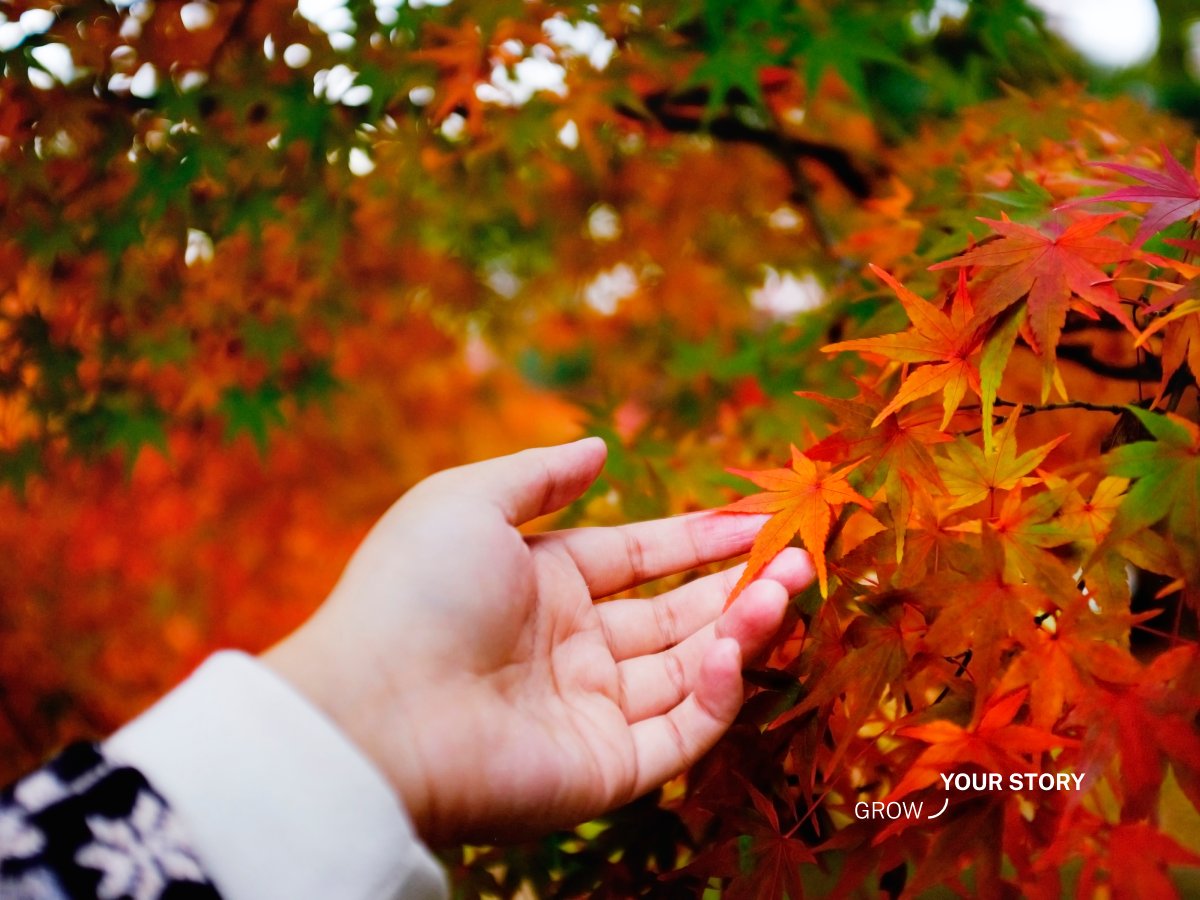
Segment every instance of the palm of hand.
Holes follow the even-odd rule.
[[[354,653],[374,661],[371,679],[345,688],[358,702],[334,715],[393,782],[425,840],[435,843],[466,839],[494,843],[581,821],[651,789],[690,765],[731,722],[742,700],[741,659],[759,651],[778,628],[788,594],[812,578],[807,556],[795,550],[782,553],[763,579],[723,616],[720,611],[740,569],[701,578],[650,600],[593,600],[745,550],[759,523],[756,517],[700,514],[613,528],[576,529],[525,537],[513,526],[573,500],[593,480],[603,459],[602,444],[586,441],[450,470],[418,486],[385,516],[359,550],[322,614],[339,620],[330,630],[355,635]],[[556,459],[514,464],[530,454],[559,454]]]

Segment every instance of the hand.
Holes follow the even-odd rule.
[[[464,841],[497,843],[577,823],[630,800],[686,769],[717,740],[734,718],[743,700],[742,663],[763,649],[779,628],[789,597],[812,579],[810,559],[800,549],[785,550],[725,614],[720,611],[742,567],[711,575],[650,599],[592,602],[662,576],[743,553],[766,517],[706,512],[617,527],[571,529],[526,537],[515,526],[561,508],[581,495],[597,476],[607,453],[602,440],[591,438],[565,445],[533,450],[441,472],[418,484],[382,517],[355,554],[326,604],[307,622],[263,658],[331,716],[389,778],[425,841],[435,845]]]

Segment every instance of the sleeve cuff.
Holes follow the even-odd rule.
[[[226,650],[211,657],[177,688],[103,744],[107,757],[139,769],[185,823],[198,855],[226,900],[323,900],[330,897],[378,900],[443,900],[448,892],[444,871],[414,833],[408,817],[382,775],[339,729],[279,676],[247,654]]]

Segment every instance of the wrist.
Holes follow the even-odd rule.
[[[225,898],[285,897],[294,900],[340,897],[446,896],[445,879],[431,854],[416,841],[413,826],[383,774],[279,669],[232,650],[215,654],[179,686],[104,742],[106,757],[139,770],[178,816],[191,845]]]
[[[338,661],[336,649],[310,632],[307,624],[260,655],[261,661],[284,680],[332,723],[362,754],[384,778],[411,820],[414,830],[426,844],[433,846],[438,837],[432,821],[433,797],[419,761],[416,732],[402,724],[409,720],[399,699],[391,694],[383,666],[367,664],[360,657],[347,663]],[[364,683],[353,673],[367,673],[370,683]]]

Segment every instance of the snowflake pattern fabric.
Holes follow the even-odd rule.
[[[0,897],[15,900],[61,900],[92,897],[102,900],[216,900],[219,896],[190,847],[184,829],[165,802],[135,769],[109,764],[94,744],[75,744],[50,763],[0,793]]]

